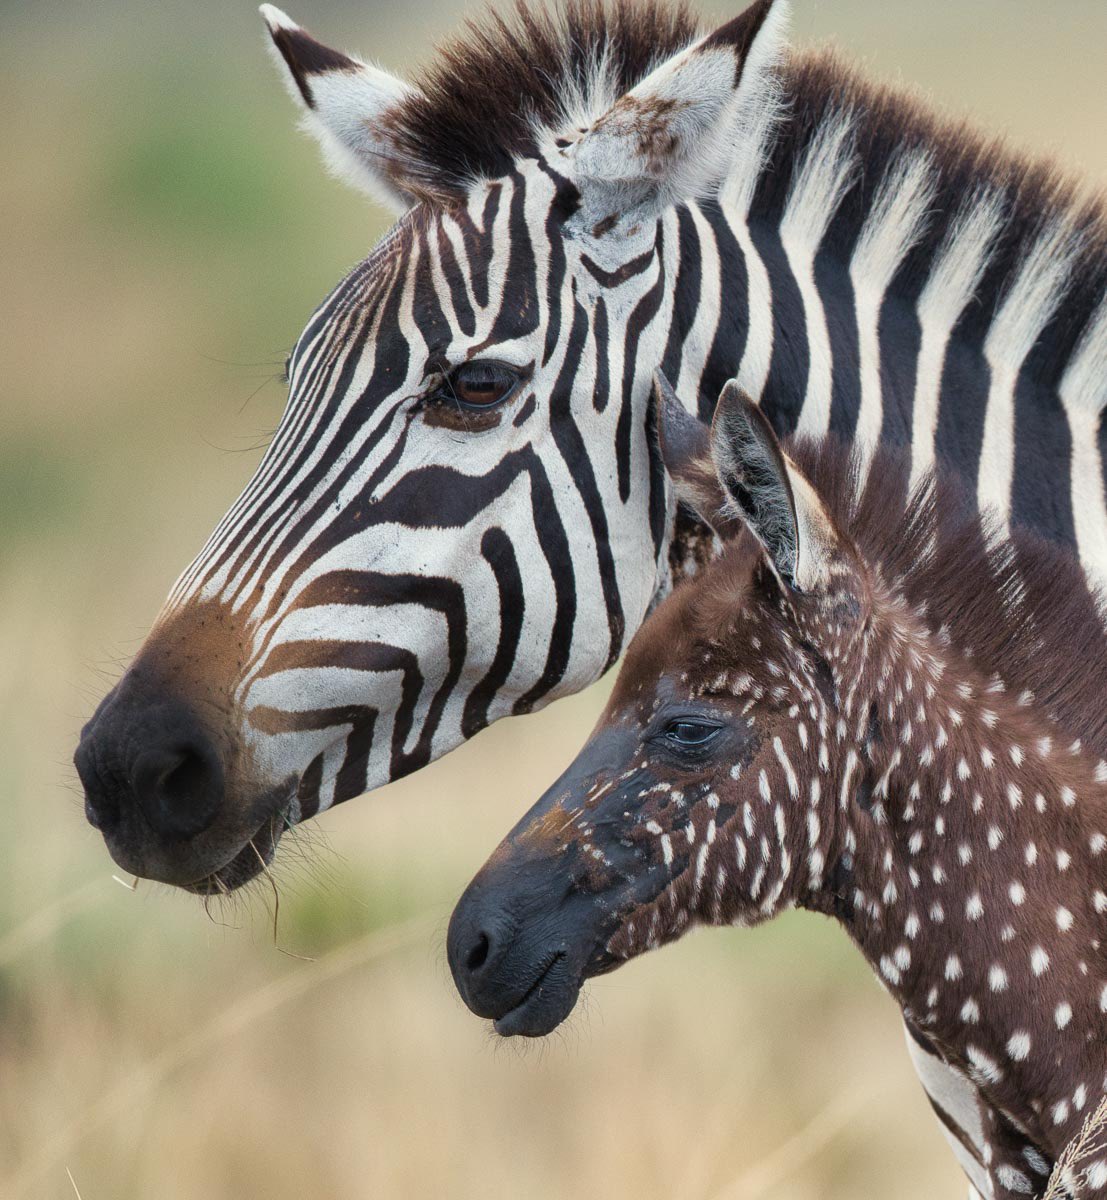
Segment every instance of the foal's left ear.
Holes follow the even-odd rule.
[[[732,167],[744,134],[758,140],[767,115],[776,104],[777,86],[773,71],[784,49],[789,0],[756,0],[741,15],[665,61],[597,118],[578,141],[563,151],[589,216],[648,215],[675,203],[695,199],[718,183],[727,167]]]
[[[827,582],[829,565],[838,544],[834,526],[813,486],[784,454],[772,428],[759,407],[732,381],[725,386],[716,407],[711,433],[711,453],[717,477],[733,511],[761,543],[777,575],[790,587],[804,593],[816,591]]]

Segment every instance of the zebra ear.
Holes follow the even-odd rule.
[[[392,145],[387,130],[387,111],[411,93],[410,85],[385,71],[319,43],[278,8],[264,3],[259,9],[268,27],[275,58],[291,94],[304,108],[303,126],[319,141],[326,164],[334,174],[366,192],[397,215],[407,210],[416,199],[407,187],[401,162]]]
[[[788,0],[757,0],[739,16],[660,65],[602,115],[564,155],[573,162],[574,180],[591,214],[651,210],[696,197],[717,184],[733,161],[742,125],[762,127],[765,108],[775,105],[777,90],[773,69],[784,45]]]
[[[804,593],[818,590],[828,580],[828,567],[838,542],[833,524],[814,489],[784,453],[764,413],[733,380],[725,386],[717,405],[711,431],[711,453],[718,479],[731,508],[762,545],[775,572],[787,586]]]

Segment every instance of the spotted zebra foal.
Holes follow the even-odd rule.
[[[1107,676],[1107,643],[1075,557],[1026,534],[1001,537],[973,512],[945,473],[909,489],[910,463],[884,449],[860,489],[856,461],[832,439],[780,446],[760,410],[730,383],[708,434],[670,396],[660,411],[661,450],[679,491],[724,541],[722,557],[666,600],[636,635],[600,724],[574,763],[512,831],[469,887],[452,918],[448,946],[453,975],[469,1007],[504,1035],[545,1035],[569,1015],[584,980],[677,937],[697,923],[754,925],[794,906],[831,916],[848,932],[902,1010],[912,1040],[948,1065],[961,1090],[935,1094],[939,1116],[975,1188],[983,1195],[1041,1195],[1054,1163],[1104,1093],[1107,1064],[1107,776],[1103,681]],[[1071,1195],[1107,1195],[1107,1155],[1069,1172]]]

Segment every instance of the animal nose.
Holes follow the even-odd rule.
[[[142,751],[135,760],[131,773],[131,786],[139,808],[154,831],[167,839],[186,839],[196,836],[211,825],[223,802],[223,769],[219,757],[208,739],[197,733],[190,738],[168,742]]]
[[[472,898],[467,895],[460,901],[451,918],[447,936],[447,957],[456,986],[467,1005],[478,1017],[493,1017],[499,1015],[496,981],[497,971],[503,960],[512,935],[505,915],[480,898]]]
[[[213,824],[224,803],[224,768],[216,746],[184,705],[173,702],[146,705],[125,686],[111,695],[83,732],[74,761],[86,793],[86,815],[91,824],[108,835],[132,814],[137,814],[154,834],[170,842],[191,839]]]

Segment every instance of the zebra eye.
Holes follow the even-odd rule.
[[[515,368],[499,361],[478,359],[461,364],[447,376],[445,383],[446,390],[462,407],[473,409],[487,409],[503,402],[514,392],[521,378]]]

